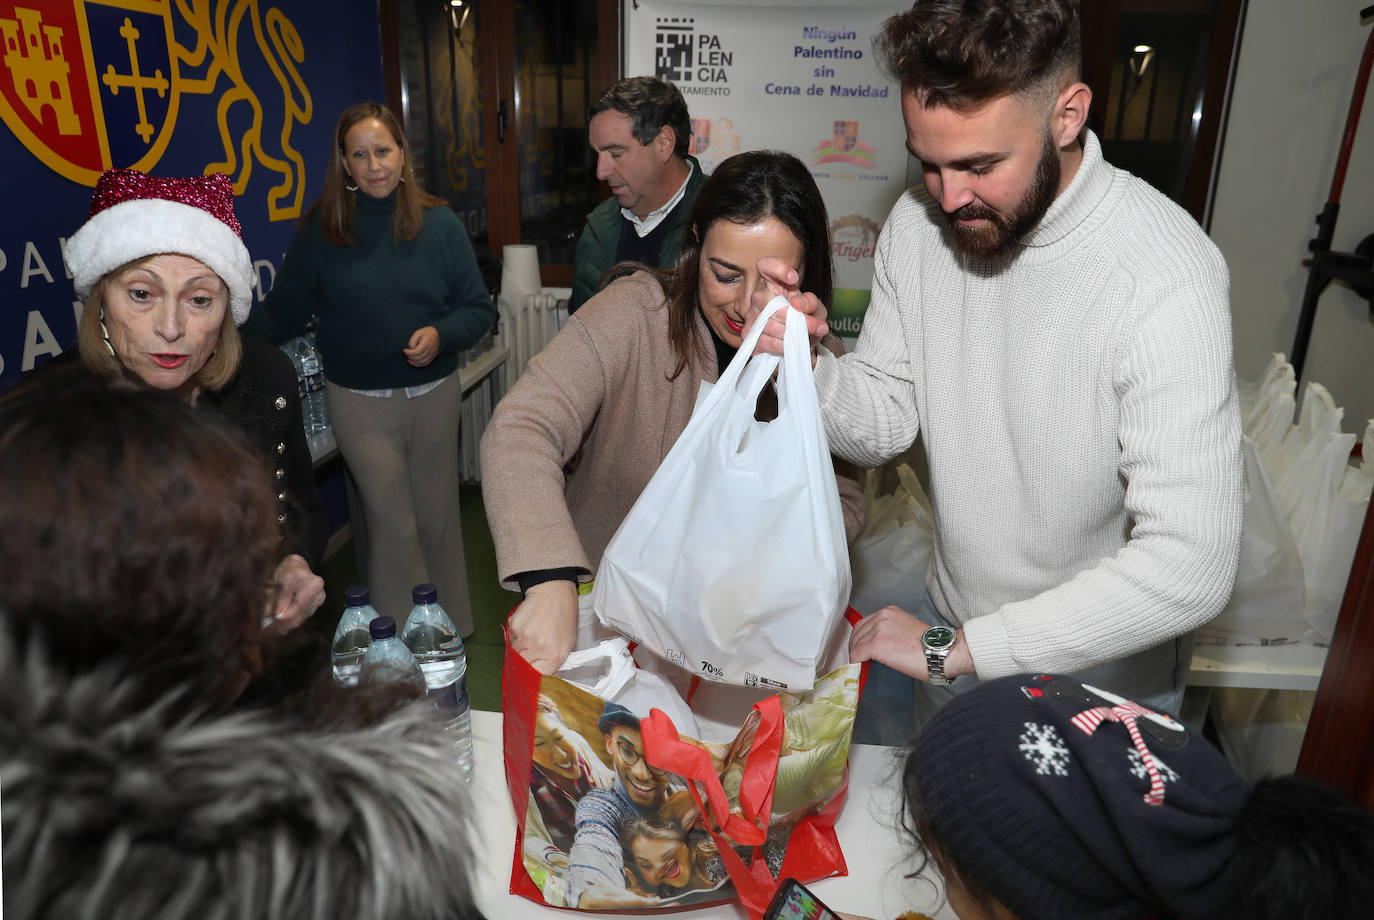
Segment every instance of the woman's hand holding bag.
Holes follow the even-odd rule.
[[[596,579],[592,604],[601,622],[636,640],[640,646],[704,679],[755,687],[793,690],[810,688],[848,603],[851,579],[842,513],[812,374],[805,317],[788,309],[783,355],[751,355],[770,315],[788,304],[779,296],[764,309],[732,361],[700,403],[687,426],[606,548]],[[777,369],[778,415],[771,423],[754,420],[758,396]]]

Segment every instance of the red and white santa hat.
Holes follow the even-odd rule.
[[[84,302],[97,282],[112,270],[143,257],[160,254],[181,254],[195,258],[214,271],[229,288],[231,310],[236,326],[247,320],[252,304],[253,268],[234,209],[234,195],[231,181],[224,173],[182,178],[154,177],[132,169],[111,169],[102,174],[95,187],[88,221],[66,242],[64,257],[74,280],[76,296]]]

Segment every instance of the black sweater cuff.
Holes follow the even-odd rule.
[[[514,577],[518,583],[523,596],[533,586],[543,583],[556,580],[564,580],[572,582],[576,585],[581,568],[573,567],[567,567],[518,573]]]

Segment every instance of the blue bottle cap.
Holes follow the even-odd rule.
[[[369,627],[370,636],[374,640],[379,640],[394,637],[396,633],[396,628],[395,621],[390,617],[382,615],[375,618],[370,622]]]
[[[412,592],[412,599],[414,604],[418,605],[429,604],[433,604],[437,602],[437,587],[431,583],[423,583],[413,587]]]
[[[370,601],[370,597],[368,589],[365,586],[359,585],[348,587],[344,593],[345,602],[347,607],[359,607],[367,605]]]

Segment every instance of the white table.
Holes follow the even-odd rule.
[[[908,910],[922,911],[939,920],[954,920],[954,914],[944,905],[938,874],[917,880],[904,878],[911,864],[910,847],[900,835],[898,822],[900,803],[898,761],[895,749],[855,744],[851,750],[849,794],[836,828],[849,867],[849,876],[818,881],[808,886],[833,909],[882,920],[889,920]],[[473,825],[480,840],[474,881],[478,905],[488,917],[504,920],[550,920],[557,917],[679,917],[706,920],[745,920],[747,914],[737,903],[685,911],[597,913],[550,908],[508,893],[514,850],[515,818],[505,785],[502,754],[500,713],[477,711],[472,712],[475,755],[474,799],[477,812]]]

